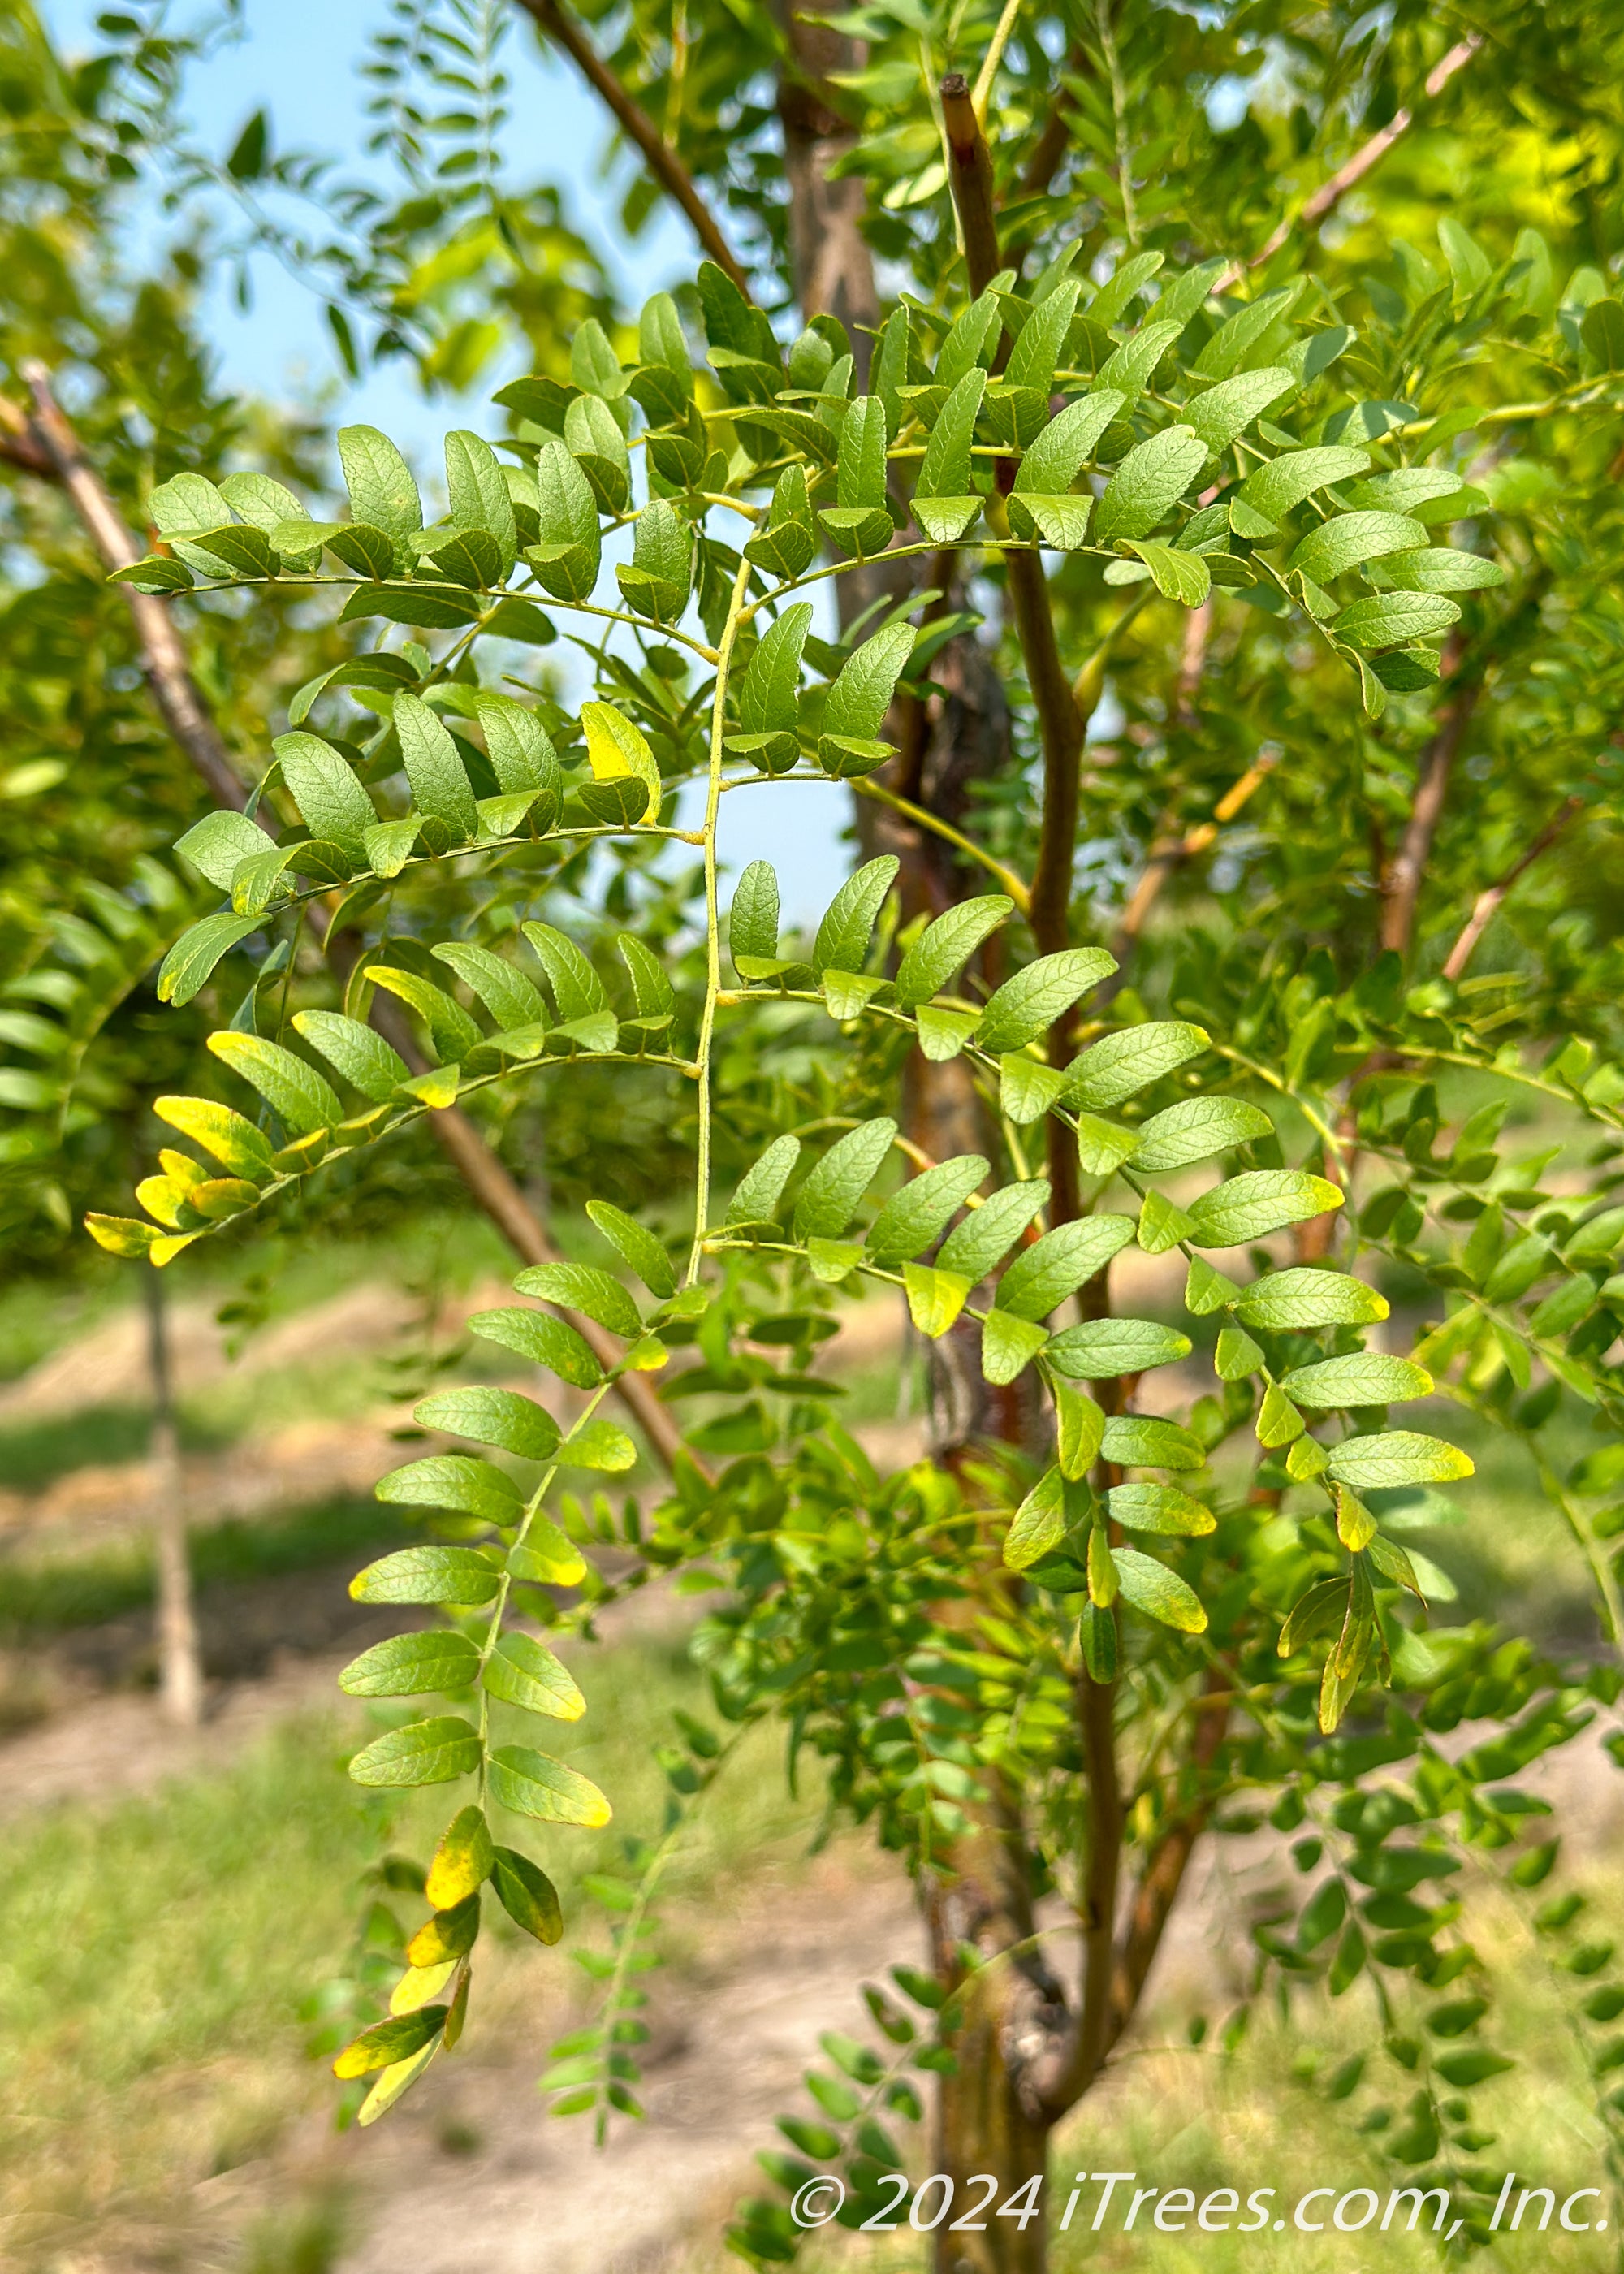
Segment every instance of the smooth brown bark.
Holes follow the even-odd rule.
[[[723,268],[747,297],[751,295],[748,279],[684,163],[647,113],[605,62],[582,28],[559,0],[516,0],[547,37],[565,52],[610,111],[657,181],[683,213],[708,256]]]
[[[856,131],[831,102],[831,74],[861,67],[866,47],[827,20],[841,11],[828,0],[781,0],[776,13],[788,49],[789,66],[780,73],[778,94],[789,199],[790,249],[796,298],[805,320],[820,313],[835,316],[851,337],[860,392],[866,388],[872,334],[879,320],[879,301],[871,254],[861,232],[866,192],[861,177],[837,177],[832,169],[857,142]]]

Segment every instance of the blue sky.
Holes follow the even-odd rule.
[[[363,164],[364,90],[354,72],[370,33],[386,19],[387,0],[245,0],[247,38],[223,48],[193,73],[188,106],[198,138],[222,156],[257,108],[269,110],[275,146],[340,155],[351,173]],[[456,424],[496,430],[503,421],[485,396],[425,402],[402,365],[387,366],[354,385],[344,384],[319,297],[267,254],[254,260],[251,308],[237,306],[233,276],[224,268],[206,296],[203,318],[228,385],[274,399],[309,401],[320,393],[334,424],[368,421],[389,432],[432,482],[445,428]],[[604,115],[565,62],[543,53],[527,22],[516,25],[503,55],[513,85],[509,146],[523,166],[547,172],[564,190],[569,219],[605,253],[632,305],[693,268],[697,256],[680,216],[660,210],[635,245],[619,242],[614,217],[630,169],[624,153],[608,175]],[[840,838],[849,817],[849,795],[832,784],[784,785],[724,801],[723,859],[735,871],[752,857],[771,858],[782,879],[786,920],[820,914],[850,862]],[[100,47],[94,19],[109,0],[42,0],[41,14],[70,56]],[[159,225],[150,212],[132,216],[132,230],[146,232]]]

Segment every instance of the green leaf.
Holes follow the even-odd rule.
[[[607,1008],[607,996],[601,979],[578,946],[553,927],[537,922],[526,922],[522,928],[546,972],[560,1020],[571,1022]]]
[[[481,1041],[480,1030],[467,1013],[443,990],[413,972],[385,965],[368,965],[364,968],[365,977],[412,1007],[428,1026],[435,1048],[444,1065],[458,1065]]]
[[[1350,447],[1329,446],[1287,451],[1248,475],[1237,493],[1244,502],[1271,523],[1276,522],[1317,491],[1367,472],[1372,462],[1367,452]]]
[[[477,1771],[483,1751],[477,1729],[458,1715],[430,1719],[385,1733],[356,1754],[349,1764],[349,1775],[357,1783],[371,1788],[414,1788],[452,1781]]]
[[[1139,1132],[1084,1112],[1077,1117],[1077,1144],[1079,1166],[1090,1176],[1109,1176],[1134,1153]],[[1065,1085],[1063,1076],[1061,1087],[1063,1095]]]
[[[478,1313],[467,1321],[471,1330],[550,1369],[577,1389],[597,1388],[605,1378],[598,1362],[580,1334],[568,1323],[543,1313],[514,1307]]]
[[[1152,315],[1138,328],[1131,338],[1116,348],[1100,369],[1097,382],[1103,388],[1121,391],[1129,400],[1136,400],[1153,379],[1161,364],[1179,336],[1183,327],[1169,319]]]
[[[1236,1316],[1248,1325],[1280,1331],[1304,1330],[1328,1325],[1372,1323],[1386,1318],[1389,1313],[1386,1299],[1363,1282],[1335,1271],[1304,1267],[1266,1275],[1242,1291],[1232,1306]]]
[[[511,574],[516,560],[517,536],[514,510],[502,465],[485,439],[470,430],[454,430],[446,436],[444,447],[447,496],[452,521],[460,527],[482,530],[496,540],[500,555],[500,577],[502,582]]]
[[[1004,1052],[1000,1058],[1000,1112],[1011,1123],[1023,1126],[1041,1119],[1056,1102],[1064,1087],[1063,1073],[1021,1052]]]
[[[966,373],[950,391],[931,430],[916,483],[915,500],[944,499],[970,501],[977,510],[981,501],[972,498],[971,446],[986,387],[986,373],[978,366]]]
[[[884,407],[878,395],[863,395],[853,402],[841,423],[837,471],[837,496],[838,507],[848,511],[864,511],[885,507],[886,426]]]
[[[899,862],[896,855],[884,855],[865,863],[843,883],[818,927],[812,954],[812,968],[820,978],[827,968],[853,972],[861,971],[868,953],[879,908],[898,870]]]
[[[1118,1414],[1106,1419],[1101,1449],[1104,1458],[1120,1466],[1155,1466],[1180,1471],[1197,1470],[1204,1466],[1206,1456],[1199,1440],[1181,1426],[1153,1417]]]
[[[437,715],[418,697],[404,690],[395,699],[392,715],[415,805],[422,813],[444,823],[456,839],[466,841],[477,833],[478,821],[472,788],[455,739]]]
[[[257,1180],[267,1180],[275,1174],[270,1140],[252,1123],[233,1110],[207,1099],[160,1096],[154,1103],[154,1114],[196,1141],[233,1175]]]
[[[831,754],[831,742],[873,743],[877,738],[898,680],[915,644],[916,633],[906,621],[886,625],[851,654],[829,688],[824,702],[818,760],[826,772],[838,774],[848,770],[838,751]]]
[[[909,1261],[903,1264],[903,1279],[911,1320],[916,1329],[929,1339],[936,1339],[947,1332],[957,1321],[975,1283],[962,1273],[939,1268],[929,1267]]]
[[[297,1013],[292,1022],[296,1030],[372,1102],[380,1103],[393,1098],[398,1086],[409,1079],[410,1069],[386,1041],[367,1025],[327,1010]]]
[[[634,1218],[608,1201],[595,1200],[588,1201],[586,1212],[591,1222],[646,1287],[658,1299],[667,1300],[677,1292],[677,1282],[665,1247],[655,1236]]]
[[[1095,543],[1107,546],[1121,540],[1146,536],[1164,518],[1207,462],[1207,446],[1188,425],[1174,425],[1134,447],[1112,476],[1094,513]],[[1109,365],[1101,377],[1109,380]]]
[[[986,1004],[976,1029],[977,1046],[994,1056],[1020,1050],[1064,1015],[1083,995],[1117,968],[1115,960],[1099,949],[1068,949],[1036,959],[998,988]]]
[[[1400,1546],[1378,1533],[1369,1540],[1366,1550],[1373,1565],[1384,1577],[1402,1587],[1420,1600],[1425,1600],[1416,1572],[1409,1556]]]
[[[542,1516],[532,1516],[523,1540],[511,1547],[507,1559],[508,1573],[515,1579],[544,1585],[575,1586],[585,1577],[587,1567],[577,1548],[560,1528]]]
[[[1133,1220],[1124,1216],[1092,1215],[1056,1227],[1021,1251],[1001,1276],[996,1298],[996,1308],[1025,1320],[1042,1320],[1100,1270],[1132,1239]]]
[[[1048,1329],[1041,1324],[1005,1311],[993,1310],[983,1322],[980,1362],[985,1381],[997,1387],[1013,1382],[1048,1341]]]
[[[1012,914],[1013,903],[1005,894],[989,894],[959,902],[929,924],[904,957],[895,981],[895,1000],[902,1009],[913,1009],[939,993],[981,945]]]
[[[1057,1434],[1057,1453],[1062,1473],[1068,1480],[1083,1480],[1100,1454],[1107,1416],[1094,1401],[1060,1381],[1054,1385]]]
[[[1358,1491],[1407,1485],[1447,1482],[1472,1475],[1475,1465],[1465,1453],[1442,1441],[1415,1432],[1395,1431],[1347,1438],[1330,1449],[1327,1468],[1331,1479]]]
[[[780,913],[779,887],[776,871],[771,862],[761,858],[748,863],[741,875],[728,918],[729,953],[741,977],[765,975],[746,973],[739,964],[741,956],[753,965],[777,965]]]
[[[1056,1373],[1076,1379],[1107,1379],[1175,1362],[1188,1355],[1192,1346],[1188,1337],[1154,1322],[1131,1319],[1103,1319],[1071,1327],[1050,1341],[1046,1359]]]
[[[1604,296],[1591,302],[1584,312],[1580,327],[1583,343],[1602,369],[1613,373],[1624,371],[1624,306],[1616,299]]]
[[[800,710],[801,658],[814,614],[810,603],[801,602],[790,606],[763,635],[735,692],[736,710],[744,737],[763,739],[759,759],[755,749],[743,753],[771,772],[786,770],[794,764],[800,749],[795,736]]]
[[[341,428],[335,440],[354,521],[382,530],[396,539],[408,539],[423,527],[422,507],[415,478],[397,447],[375,427],[361,425]]]
[[[613,1811],[605,1796],[587,1778],[529,1747],[507,1746],[491,1754],[487,1771],[492,1796],[500,1805],[538,1819],[596,1828],[609,1821]]]
[[[433,1394],[414,1405],[414,1419],[420,1426],[499,1448],[531,1461],[549,1460],[559,1444],[560,1430],[553,1416],[530,1397],[509,1389],[470,1385]]]
[[[389,879],[400,873],[411,852],[421,829],[421,817],[414,815],[403,818],[375,825],[365,832],[365,845],[368,862],[375,875]]]
[[[1259,1345],[1243,1330],[1237,1328],[1224,1328],[1218,1334],[1214,1354],[1214,1370],[1219,1379],[1227,1382],[1244,1380],[1259,1371],[1264,1363],[1264,1354]]]
[[[573,397],[564,410],[563,442],[583,472],[598,508],[610,514],[624,513],[630,503],[629,463],[625,437],[608,403],[598,395],[585,394]]]
[[[1194,553],[1177,550],[1166,544],[1143,540],[1133,542],[1131,548],[1145,563],[1160,594],[1186,607],[1198,607],[1207,599],[1211,586],[1211,575],[1205,561]]]
[[[417,1547],[395,1552],[363,1570],[351,1583],[350,1593],[357,1601],[423,1604],[444,1603],[474,1605],[492,1600],[499,1590],[500,1576],[482,1550],[456,1547]],[[518,1512],[516,1502],[509,1502],[505,1518],[511,1522]],[[427,1505],[447,1504],[432,1497],[418,1496]],[[409,1500],[414,1496],[402,1493],[399,1498]],[[380,1498],[395,1497],[379,1491]]]
[[[1449,546],[1430,546],[1407,552],[1392,561],[1383,573],[1387,583],[1409,593],[1441,593],[1494,588],[1506,584],[1506,571],[1496,562],[1477,553]]]
[[[868,1236],[867,1254],[876,1264],[889,1269],[917,1257],[943,1231],[952,1216],[988,1177],[989,1163],[980,1155],[964,1155],[944,1161],[906,1182],[881,1209]]]
[[[1191,1587],[1154,1558],[1131,1548],[1116,1547],[1110,1551],[1123,1599],[1145,1615],[1177,1630],[1192,1634],[1206,1631],[1208,1617]]]
[[[692,530],[666,500],[652,499],[639,513],[635,524],[633,563],[616,566],[617,579],[628,605],[658,621],[674,623],[682,613],[691,594],[694,568],[694,538]]]
[[[1180,1101],[1142,1124],[1131,1156],[1136,1168],[1147,1173],[1164,1173],[1181,1169],[1222,1151],[1271,1133],[1273,1126],[1267,1113],[1244,1101],[1221,1096],[1197,1096]]]
[[[1460,607],[1446,597],[1427,592],[1393,592],[1357,601],[1335,616],[1330,628],[1335,636],[1354,646],[1373,651],[1440,633],[1460,619]]]
[[[801,1140],[788,1133],[778,1137],[745,1174],[728,1205],[724,1222],[731,1228],[773,1222],[786,1186],[801,1153]]]
[[[628,819],[657,818],[664,789],[659,769],[649,742],[639,728],[612,705],[596,701],[582,704],[581,719],[594,779],[598,783],[636,782],[645,793],[642,806],[628,814]]]
[[[1058,1466],[1049,1469],[1018,1507],[1004,1543],[1002,1558],[1008,1568],[1023,1571],[1058,1545],[1065,1531],[1064,1480]]]
[[[246,815],[231,809],[218,809],[207,814],[176,840],[175,848],[202,877],[222,891],[229,891],[241,862],[264,854],[271,843],[264,830]]]
[[[1425,525],[1408,516],[1383,511],[1367,510],[1342,514],[1319,526],[1304,538],[1287,560],[1287,571],[1299,573],[1321,585],[1372,560],[1427,545]]]
[[[492,1871],[494,1852],[484,1811],[471,1804],[458,1811],[441,1837],[426,1875],[425,1894],[436,1910],[449,1910],[476,1893]]]
[[[474,993],[495,1020],[500,1029],[540,1027],[545,1024],[545,1005],[535,986],[502,956],[471,943],[454,942],[437,945],[431,951],[435,960],[447,966]]]
[[[342,1102],[320,1073],[290,1052],[260,1036],[227,1030],[213,1033],[207,1039],[210,1050],[259,1092],[295,1138],[335,1126],[345,1118]]]
[[[1203,1193],[1191,1202],[1192,1238],[1199,1246],[1229,1247],[1259,1239],[1290,1224],[1308,1220],[1342,1206],[1342,1190],[1324,1178],[1293,1171],[1244,1171]]]
[[[188,929],[168,952],[160,968],[156,988],[159,1000],[181,1007],[194,999],[226,953],[262,926],[259,915],[242,916],[223,910],[206,917]]]
[[[837,1240],[846,1230],[864,1193],[885,1160],[898,1133],[895,1121],[883,1117],[860,1125],[838,1141],[808,1176],[797,1201],[793,1222],[797,1239],[813,1236]]]
[[[1207,1536],[1216,1529],[1216,1520],[1207,1505],[1172,1487],[1154,1484],[1132,1484],[1111,1487],[1106,1495],[1111,1518],[1127,1529],[1170,1536],[1198,1537]]]
[[[1297,1403],[1323,1410],[1383,1404],[1431,1395],[1433,1386],[1432,1375],[1413,1361],[1370,1352],[1358,1352],[1297,1367],[1282,1378],[1280,1388]]]
[[[621,1283],[595,1266],[560,1261],[545,1263],[523,1269],[513,1282],[515,1291],[575,1309],[617,1336],[634,1340],[643,1332],[643,1321],[633,1300]]]
[[[357,866],[366,863],[365,833],[378,819],[369,796],[344,758],[332,746],[313,734],[297,731],[275,737],[272,744],[285,784],[312,837],[339,845]]]
[[[490,1882],[505,1910],[518,1926],[545,1945],[554,1945],[562,1938],[563,1920],[557,1893],[545,1873],[528,1858],[509,1848],[495,1847]]]
[[[1037,501],[1066,500],[1082,467],[1127,398],[1111,388],[1096,388],[1086,396],[1069,403],[1044,427],[1021,458],[1009,505],[1011,523],[1018,535],[1031,538]],[[1074,502],[1085,508],[1085,529],[1087,501],[1079,498]]]
[[[1297,388],[1297,380],[1289,369],[1277,366],[1242,373],[1207,389],[1184,406],[1184,418],[1214,454],[1222,451],[1269,406]]]
[[[937,1262],[943,1270],[966,1277],[973,1288],[992,1270],[1049,1202],[1051,1190],[1047,1179],[1036,1178],[1001,1187],[963,1219],[948,1236],[938,1253]]]
[[[484,1687],[498,1699],[541,1715],[574,1721],[585,1712],[585,1699],[571,1675],[555,1655],[540,1642],[527,1635],[515,1633],[504,1636],[485,1668]]]
[[[538,790],[542,794],[534,811],[538,828],[545,829],[556,819],[561,787],[561,774],[554,746],[540,719],[529,707],[508,697],[481,691],[473,697],[474,716],[482,731],[491,765],[503,793]]]
[[[476,1646],[464,1636],[444,1629],[389,1638],[353,1660],[338,1676],[339,1685],[350,1696],[389,1697],[460,1690],[468,1688],[477,1675],[480,1655]]]
[[[564,441],[560,440],[544,444],[538,456],[537,471],[540,542],[526,553],[544,588],[559,599],[578,602],[589,599],[598,578],[601,552],[598,504],[590,482]]]
[[[434,2004],[381,2022],[363,2031],[337,2057],[333,2065],[335,2075],[346,2081],[398,2066],[423,2049],[437,2042],[446,2024],[448,2008]]]
[[[191,589],[195,581],[190,569],[182,561],[167,554],[151,554],[109,572],[108,582],[128,584],[140,592],[157,595]]]
[[[1102,1037],[1075,1058],[1066,1070],[1065,1099],[1079,1109],[1095,1110],[1114,1106],[1210,1048],[1210,1037],[1202,1028],[1180,1022],[1150,1021]]]
[[[564,1465],[608,1473],[623,1473],[635,1465],[638,1449],[628,1433],[613,1421],[599,1419],[577,1424],[560,1449],[556,1458]]]

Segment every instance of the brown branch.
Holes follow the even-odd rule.
[[[142,671],[166,727],[219,804],[244,810],[248,796],[192,674],[181,637],[164,601],[124,584],[123,590],[137,632]],[[86,457],[72,428],[55,401],[47,366],[34,361],[23,363],[20,373],[33,396],[34,410],[19,438],[29,451],[41,456],[73,507],[102,563],[109,574],[142,558],[146,551],[131,532],[99,474]],[[22,415],[8,405],[7,425]]]
[[[1456,633],[1445,649],[1444,668],[1455,674],[1457,686],[1422,757],[1415,794],[1401,843],[1381,879],[1382,906],[1379,930],[1380,948],[1405,957],[1411,947],[1420,891],[1447,799],[1454,764],[1485,680],[1481,666],[1468,675],[1458,669],[1463,646]]]
[[[110,570],[141,558],[143,552],[54,396],[48,369],[35,362],[21,369],[35,403],[32,418],[0,396],[0,422],[18,448],[0,455],[62,487],[104,566]],[[243,811],[248,796],[192,674],[180,634],[163,601],[126,584],[120,587],[135,624],[144,674],[170,734],[220,805]],[[429,1126],[466,1183],[470,1195],[527,1264],[557,1261],[557,1252],[518,1186],[466,1114],[452,1106],[429,1111]],[[657,1453],[670,1466],[680,1440],[673,1421],[640,1376],[628,1374],[614,1386]],[[416,1073],[428,1068],[403,1016],[393,1003],[375,997],[370,1021]],[[620,1350],[591,1321],[575,1322],[605,1372],[620,1362]],[[307,919],[334,960],[327,907],[318,900],[307,904]]]
[[[1249,271],[1263,267],[1298,229],[1312,229],[1328,215],[1342,197],[1380,162],[1413,124],[1414,114],[1408,107],[1400,109],[1387,125],[1370,137],[1342,168],[1312,193],[1296,215],[1282,220],[1259,250],[1244,262],[1236,260],[1216,278],[1211,290],[1215,293],[1228,290]],[[1425,82],[1425,94],[1434,99],[1482,46],[1482,35],[1473,33],[1452,48],[1432,71]]]
[[[1442,969],[1442,976],[1454,983],[1462,976],[1490,922],[1517,881],[1556,841],[1588,802],[1577,792],[1568,798],[1531,843],[1495,883],[1478,893],[1470,915],[1455,940]]]
[[[1187,830],[1182,837],[1153,847],[1145,870],[1130,897],[1111,944],[1111,952],[1120,959],[1136,940],[1162,888],[1173,872],[1209,848],[1215,840],[1221,826],[1232,820],[1264,781],[1277,762],[1274,756],[1265,752],[1231,787],[1215,806],[1211,818]]]
[[[517,0],[545,35],[567,53],[642,155],[654,178],[684,213],[706,252],[748,297],[751,296],[748,280],[682,160],[558,0]]]
[[[1151,1851],[1135,1888],[1123,1931],[1112,1982],[1109,2035],[1102,2053],[1116,2042],[1132,2019],[1177,1899],[1192,1853],[1210,1816],[1214,1795],[1205,1790],[1170,1823]],[[1189,1764],[1199,1780],[1205,1781],[1228,1730],[1234,1676],[1229,1668],[1215,1665],[1208,1669],[1205,1696],[1198,1704]]]

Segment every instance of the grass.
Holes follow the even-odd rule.
[[[224,2263],[194,2191],[212,2176],[273,2156],[293,2119],[332,2103],[329,2082],[308,2058],[303,2008],[315,1989],[349,1974],[364,1900],[360,1876],[386,1843],[424,1860],[456,1801],[443,1789],[393,1800],[358,1793],[338,1764],[366,1727],[359,1717],[310,1716],[285,1727],[227,1771],[173,1784],[150,1798],[66,1804],[10,1827],[0,1891],[0,2262],[26,2274],[69,2266],[91,2238],[118,2265]],[[611,1792],[616,1823],[595,1835],[510,1823],[505,1835],[534,1852],[558,1880],[575,1942],[601,1938],[580,1892],[584,1873],[622,1867],[625,1836],[659,1829],[666,1788],[650,1748],[670,1735],[673,1706],[704,1713],[703,1688],[677,1641],[568,1651],[589,1698],[588,1715],[554,1747]],[[803,1847],[813,1808],[784,1796],[777,1733],[753,1733],[700,1816],[671,1887],[675,1903],[728,1883],[748,1865]],[[251,2233],[241,2265],[269,2274],[326,2274],[339,2225],[332,2202],[305,2200],[289,2178],[287,2203]],[[501,1924],[476,2029],[491,2030],[522,2006],[533,2026],[538,1972],[560,2001],[575,1974]],[[538,2073],[547,2052],[545,2032],[532,2046]]]
[[[191,1534],[192,1574],[198,1585],[252,1583],[382,1550],[412,1538],[395,1510],[372,1500],[349,1496],[312,1504],[261,1523],[235,1519]],[[112,1543],[87,1554],[8,1563],[0,1619],[0,1643],[99,1623],[151,1605],[154,1581],[150,1547],[133,1540]]]

